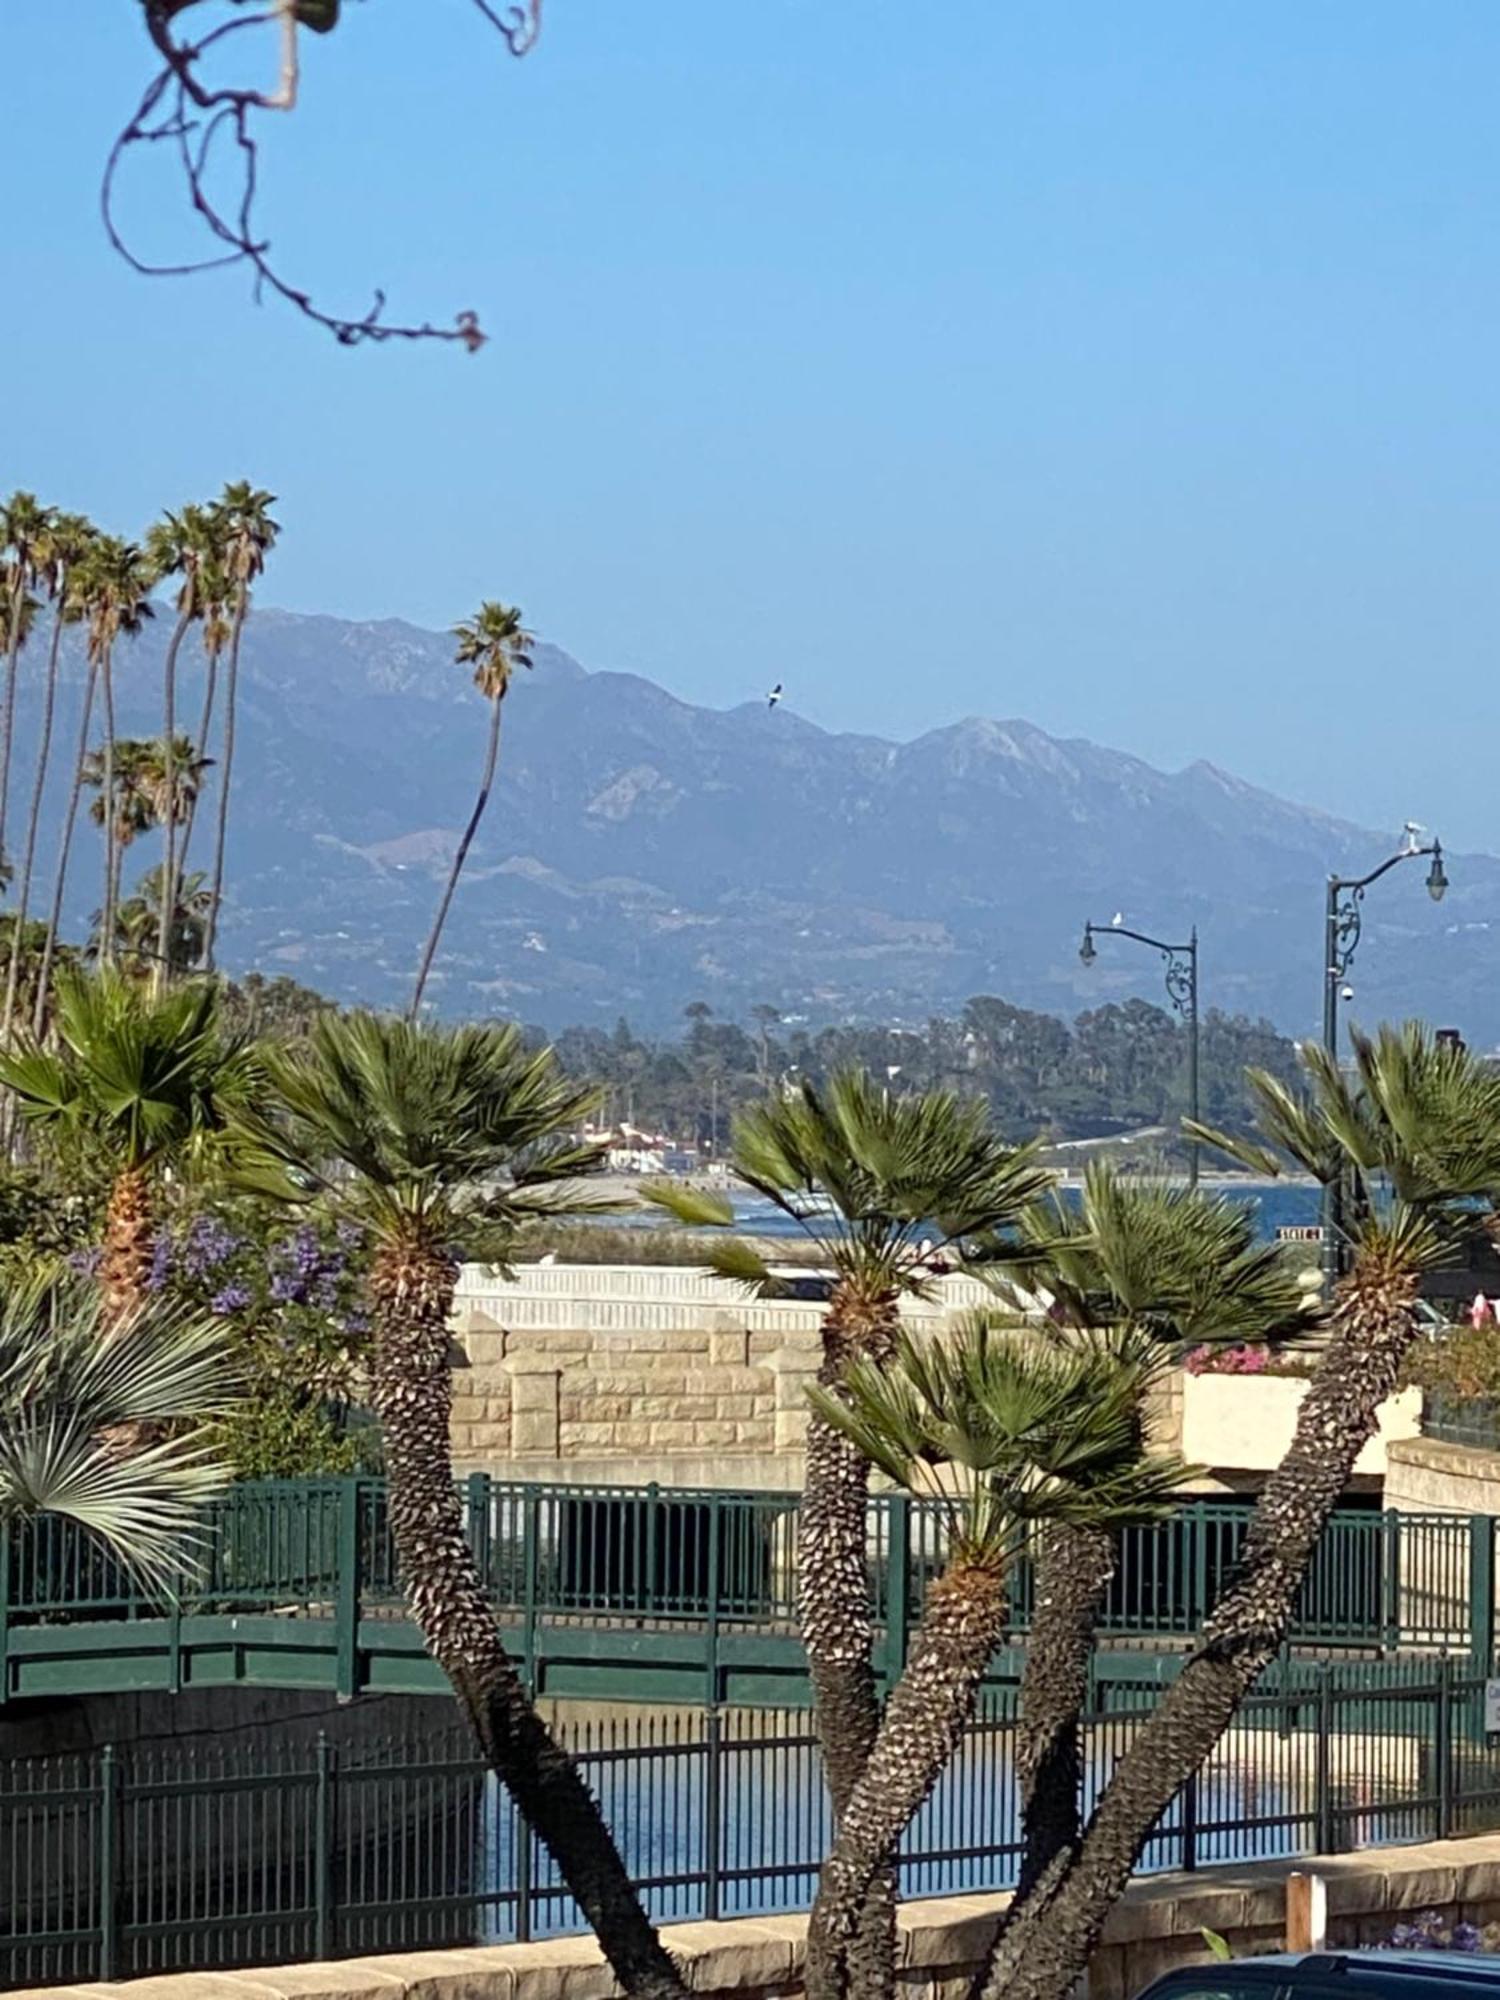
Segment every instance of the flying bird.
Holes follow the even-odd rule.
[[[1124,919],[1122,911],[1117,911],[1111,919],[1111,927],[1122,927]]]
[[[781,700],[783,692],[783,685],[779,681],[770,691],[768,697],[768,709],[773,709]]]

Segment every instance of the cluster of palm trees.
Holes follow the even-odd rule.
[[[217,500],[168,513],[137,543],[102,531],[84,517],[43,505],[30,493],[15,492],[0,510],[0,644],[5,666],[0,702],[0,857],[19,850],[14,889],[0,1038],[9,1040],[27,998],[33,1033],[42,1030],[62,946],[60,930],[79,809],[86,789],[95,793],[90,815],[104,835],[103,889],[92,949],[102,964],[122,958],[160,986],[174,969],[213,968],[224,885],[241,643],[254,585],[277,535],[272,495],[244,481],[227,484]],[[162,667],[162,733],[152,740],[120,736],[117,726],[116,648],[155,614],[155,592],[174,582],[174,616]],[[59,829],[45,919],[31,916],[38,901],[42,808],[54,759],[60,661],[65,633],[76,626],[84,634],[86,670],[66,806]],[[37,713],[37,751],[23,827],[13,833],[10,810],[19,681],[23,654],[38,643],[45,649]],[[178,686],[184,644],[196,627],[204,666],[196,735],[178,727]],[[217,764],[217,812],[211,860],[196,876],[186,868],[205,774]],[[131,843],[152,827],[164,831],[164,858],[129,897],[122,892],[122,866]],[[206,754],[217,729],[217,756]]]
[[[1018,1763],[1027,1838],[1023,1881],[979,1989],[1065,2000],[1154,1826],[1282,1643],[1315,1545],[1416,1339],[1420,1276],[1500,1201],[1500,1074],[1415,1027],[1358,1041],[1352,1078],[1311,1050],[1301,1090],[1254,1075],[1264,1144],[1203,1134],[1265,1172],[1284,1166],[1353,1181],[1350,1271],[1331,1302],[1310,1302],[1237,1205],[1204,1191],[1134,1185],[1096,1170],[1079,1208],[1063,1204],[1030,1149],[1005,1146],[979,1107],[940,1090],[899,1095],[859,1072],[781,1092],[739,1118],[733,1142],[738,1173],[813,1237],[833,1276],[811,1420],[799,1559],[801,1615],[836,1823],[811,1922],[806,1985],[813,2000],[881,1999],[895,1991],[895,1848],[959,1742],[1006,1619],[1014,1562],[1024,1549],[1036,1565],[1036,1627],[1021,1692]],[[0,1514],[45,1505],[76,1514],[142,1567],[172,1570],[204,1475],[179,1437],[141,1429],[143,1403],[158,1419],[184,1382],[215,1398],[200,1325],[153,1330],[149,1250],[169,1192],[204,1174],[283,1205],[356,1223],[370,1243],[371,1393],[384,1436],[392,1526],[410,1609],[490,1761],[553,1856],[627,1993],[680,2000],[683,1989],[586,1782],[532,1704],[485,1600],[451,1475],[449,1327],[461,1255],[496,1256],[526,1218],[587,1209],[596,1150],[575,1137],[596,1099],[511,1026],[444,1027],[359,1013],[319,1018],[300,1040],[259,1045],[225,1033],[217,987],[199,978],[160,994],[110,967],[64,970],[49,1038],[0,1056],[0,1076],[41,1143],[92,1147],[111,1168],[103,1255],[90,1308],[52,1280],[0,1330]],[[1089,1651],[1120,1525],[1158,1515],[1187,1470],[1151,1442],[1152,1393],[1190,1345],[1315,1335],[1322,1351],[1289,1452],[1253,1512],[1243,1561],[1164,1701],[1142,1724],[1085,1819],[1079,1753]],[[883,1701],[875,1671],[865,1516],[872,1472],[938,1504],[947,1521],[946,1568],[928,1593],[903,1677]],[[82,1311],[90,1336],[70,1356],[128,1341],[183,1358],[109,1426],[124,1374],[108,1367],[60,1449],[38,1328]],[[936,1346],[906,1337],[899,1306],[955,1259],[990,1277],[996,1304]],[[721,1225],[710,1262],[728,1282],[774,1293],[778,1280],[715,1199],[664,1186],[648,1192],[686,1221]],[[131,1510],[124,1467],[140,1465],[150,1501]]]

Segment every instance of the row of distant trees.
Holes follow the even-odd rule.
[[[687,1007],[683,1032],[673,1039],[642,1036],[623,1019],[611,1031],[572,1026],[553,1039],[566,1071],[604,1084],[611,1119],[708,1147],[726,1140],[733,1114],[780,1082],[823,1078],[853,1067],[913,1089],[945,1087],[985,1099],[998,1128],[1016,1138],[1040,1131],[1055,1137],[1087,1136],[1173,1122],[1186,1110],[1187,1028],[1174,1014],[1138,998],[1089,1010],[1072,1022],[983,994],[968,1001],[958,1016],[935,1016],[920,1028],[786,1025],[772,1006],[759,1006],[747,1024],[720,1018],[701,1000]],[[1265,1021],[1211,1010],[1201,1022],[1201,1092],[1204,1117],[1238,1130],[1251,1120],[1244,1072],[1255,1067],[1288,1082],[1296,1075],[1295,1046]]]

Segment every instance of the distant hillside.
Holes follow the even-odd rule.
[[[1172,775],[1086,741],[1057,741],[1025,722],[972,719],[902,744],[818,730],[787,707],[696,708],[637,675],[588,671],[546,646],[507,702],[500,783],[454,912],[431,994],[444,1012],[508,1012],[532,1021],[669,1024],[694,997],[733,1014],[765,1000],[789,1016],[917,1019],[980,991],[1065,1013],[1130,991],[1156,996],[1157,968],[1139,948],[1105,948],[1088,974],[1075,956],[1082,920],[1113,915],[1162,934],[1202,930],[1206,1004],[1270,1015],[1283,1029],[1307,1033],[1318,1021],[1323,876],[1331,868],[1366,868],[1389,851],[1393,831],[1370,833],[1263,793],[1204,763]],[[442,871],[472,798],[485,714],[446,638],[394,621],[359,623],[265,611],[248,628],[226,943],[229,966],[280,970],[341,997],[391,1002],[404,995]],[[1434,910],[1415,866],[1380,884],[1357,968],[1356,1014],[1427,1013],[1488,1042],[1500,1035],[1500,861],[1453,856],[1450,899]],[[122,727],[152,727],[164,630],[161,620],[121,660]],[[87,835],[75,920],[97,904],[96,836]],[[196,715],[200,663],[186,653],[182,713]],[[1006,705],[1025,698],[1024,684],[996,679]]]

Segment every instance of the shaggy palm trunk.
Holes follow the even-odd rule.
[[[164,666],[164,715],[163,764],[165,835],[163,874],[159,904],[154,982],[157,991],[164,990],[170,976],[170,943],[173,911],[176,903],[178,813],[177,808],[175,754],[175,700],[177,660],[183,638],[193,616],[191,593],[186,608],[181,611],[168,644]]]
[[[153,1260],[154,1212],[148,1173],[142,1167],[128,1167],[119,1172],[112,1183],[106,1214],[100,1275],[106,1323],[114,1324],[133,1311],[144,1301]]]
[[[413,1022],[417,1019],[425,987],[466,857],[488,802],[497,760],[500,735],[501,697],[492,698],[492,710],[486,760],[476,801],[456,851],[444,892],[420,963],[408,1016]]]
[[[60,927],[72,841],[81,797],[97,678],[97,663],[90,647],[77,748],[68,803],[60,840],[51,906],[38,976],[32,1024],[33,1034],[39,1038],[44,1031],[52,969]]]
[[[4,859],[7,822],[9,781],[12,758],[13,730],[19,654],[23,638],[23,620],[26,607],[26,582],[27,566],[23,555],[18,554],[15,567],[15,580],[12,590],[7,638],[3,706],[0,710],[0,862]]]
[[[839,1828],[877,1739],[882,1717],[873,1664],[873,1624],[867,1568],[868,1461],[845,1435],[814,1414],[807,1429],[805,1489],[799,1511],[799,1613],[825,1775],[836,1823]],[[824,1387],[839,1389],[850,1361],[864,1355],[884,1363],[894,1352],[899,1320],[894,1294],[865,1301],[841,1283],[834,1292],[823,1328],[823,1353],[818,1379]],[[895,1991],[896,1886],[893,1859],[889,1854],[871,1878],[858,1930],[846,1953],[848,1987],[861,2000],[883,2000]]]
[[[437,1247],[423,1245],[381,1252],[372,1274],[375,1320],[373,1392],[384,1441],[391,1526],[407,1601],[431,1654],[448,1678],[491,1768],[504,1781],[524,1818],[547,1846],[626,1994],[656,2000],[685,2000],[682,1981],[638,1899],[600,1809],[573,1759],[553,1738],[527,1695],[499,1636],[465,1533],[452,1473],[449,1432],[451,1390],[448,1327],[457,1268]]]
[[[1004,1627],[1005,1581],[998,1565],[955,1557],[931,1590],[910,1659],[888,1703],[876,1743],[840,1817],[836,1842],[824,1863],[807,1936],[806,2000],[839,2000],[851,1990],[851,1958],[870,1887],[886,1868],[901,1836],[950,1761],[972,1715],[978,1689]]]
[[[1116,1539],[1105,1529],[1058,1524],[1042,1529],[1037,1546],[1033,1613],[1019,1693],[1015,1759],[1022,1820],[1023,1853],[1015,1904],[1019,1904],[1057,1856],[1075,1846],[1081,1830],[1081,1718],[1087,1699],[1094,1634],[1102,1598],[1116,1567]]]
[[[216,698],[219,662],[217,651],[210,651],[207,660],[204,703],[196,742],[199,759],[205,759]],[[202,768],[200,764],[199,781],[191,787],[185,802],[182,840],[177,864],[179,880],[184,882],[188,876],[189,854],[201,792]]]
[[[67,585],[65,580],[59,584],[45,680],[39,742],[16,905],[15,918],[5,992],[3,1019],[0,1023],[0,1043],[9,1046],[16,1011],[24,933],[28,913],[41,811],[50,757],[58,666]]]
[[[238,586],[229,650],[225,689],[223,737],[214,855],[204,956],[204,967],[211,973],[214,968],[220,906],[223,890],[230,785],[235,745],[238,673],[241,637],[248,609],[248,585],[242,579]],[[207,736],[200,743],[200,754],[206,754]]]
[[[1417,1275],[1404,1259],[1366,1250],[1339,1292],[1330,1345],[1300,1409],[1293,1442],[1254,1509],[1239,1566],[1180,1675],[1133,1740],[1092,1816],[1076,1855],[1061,1859],[1016,1912],[973,1990],[977,2000],[1065,2000],[1085,1970],[1106,1921],[1160,1816],[1214,1748],[1240,1703],[1287,1636],[1297,1593],[1320,1537],[1344,1490],[1359,1451],[1374,1433],[1378,1406],[1394,1390],[1416,1330]]]

